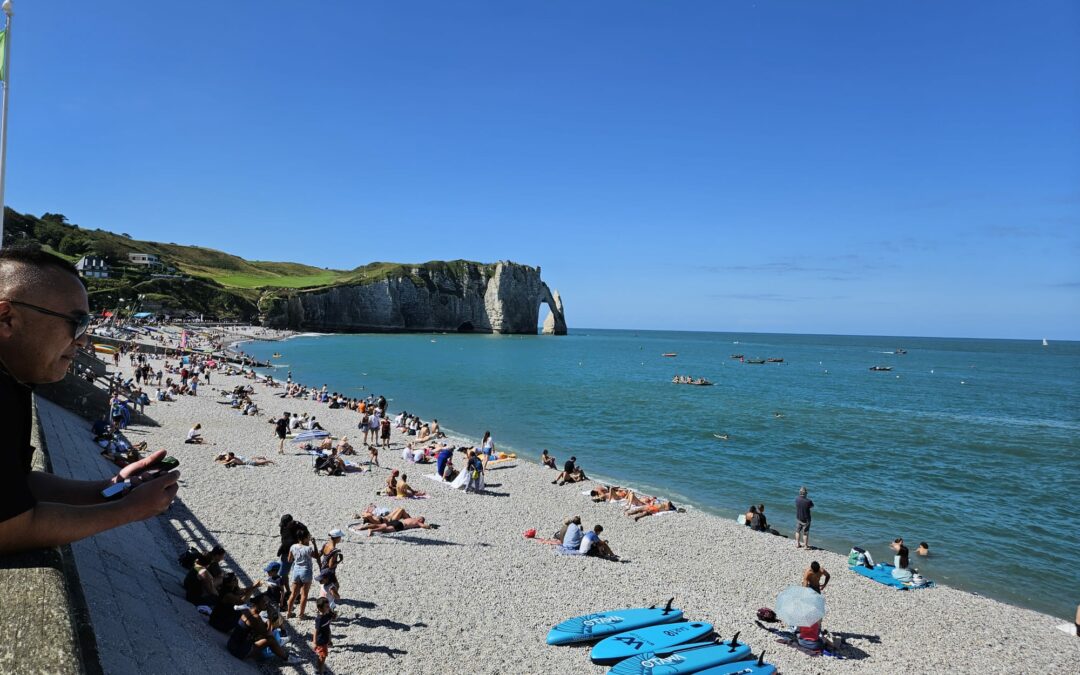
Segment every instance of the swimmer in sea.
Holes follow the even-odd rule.
[[[714,434],[714,437],[720,440],[727,441],[730,439],[729,434],[725,433],[721,434]]]
[[[918,547],[916,551],[917,554],[924,557],[929,555],[929,545],[925,542],[921,542]]]

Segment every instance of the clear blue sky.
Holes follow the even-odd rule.
[[[1080,5],[1071,0],[1030,2],[618,1],[471,2],[359,1],[205,3],[15,0],[7,204],[20,211],[64,213],[73,222],[148,239],[209,246],[254,259],[294,261],[345,269],[376,260],[509,259],[543,267],[543,277],[563,294],[571,326],[1080,339]]]

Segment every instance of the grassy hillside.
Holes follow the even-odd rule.
[[[138,298],[140,302],[170,310],[186,310],[222,318],[254,319],[257,315],[260,298],[297,289],[319,288],[332,285],[373,283],[389,278],[408,278],[419,286],[432,285],[431,277],[436,271],[460,279],[474,263],[462,260],[410,264],[375,262],[349,270],[332,270],[291,262],[251,261],[220,251],[203,247],[137,240],[126,234],[118,234],[99,229],[89,230],[68,222],[64,215],[48,213],[38,217],[5,208],[4,244],[37,243],[55,254],[73,262],[88,254],[102,256],[110,261],[112,278],[86,280],[93,309],[114,309]],[[128,263],[128,253],[156,254],[163,264],[176,274],[177,278],[154,278],[146,268]]]

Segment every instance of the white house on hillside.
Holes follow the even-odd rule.
[[[81,258],[75,265],[80,275],[86,278],[109,278],[110,268],[105,258],[89,255]]]
[[[131,264],[142,265],[154,267],[162,265],[159,258],[156,254],[136,253],[128,253],[128,259]]]

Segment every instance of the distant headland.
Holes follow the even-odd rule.
[[[277,328],[325,332],[409,332],[420,331],[536,334],[541,303],[551,310],[543,325],[543,334],[566,335],[566,321],[561,297],[540,278],[540,268],[507,261],[488,263],[459,260],[411,264],[374,262],[349,270],[334,270],[287,262],[251,261],[209,248],[137,240],[126,234],[80,228],[60,214],[46,213],[40,217],[5,209],[4,246],[35,243],[75,264],[86,282],[93,311],[144,312],[254,322]]]

